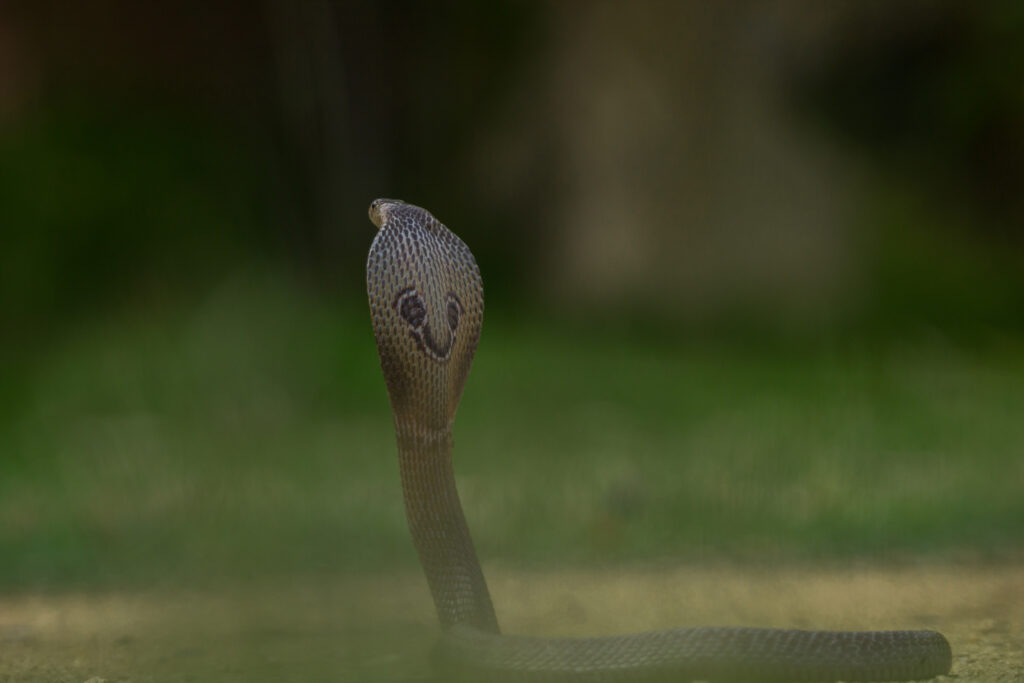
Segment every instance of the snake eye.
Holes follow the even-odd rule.
[[[447,318],[450,329],[454,331],[458,326],[461,314],[461,307],[457,297],[453,294],[449,294],[447,306]]]
[[[422,325],[426,317],[426,309],[423,301],[417,293],[413,292],[402,298],[399,308],[399,312],[402,318],[406,320],[412,327],[417,328]]]

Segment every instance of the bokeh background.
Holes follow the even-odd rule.
[[[1018,2],[488,2],[7,3],[0,14],[0,592],[86,590],[417,570],[401,507],[390,415],[366,311],[364,261],[373,233],[366,207],[376,196],[397,197],[426,207],[471,245],[484,274],[488,309],[481,346],[455,429],[459,483],[478,548],[488,563],[535,567],[719,562],[901,562],[1020,557],[1024,504],[1024,5]]]

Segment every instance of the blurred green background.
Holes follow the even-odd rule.
[[[943,558],[1019,556],[1024,518],[1024,194],[1024,5],[1018,2],[535,3],[531,2],[104,2],[13,4],[0,10],[0,591],[165,584],[417,568],[401,507],[391,419],[366,310],[363,263],[374,230],[365,213],[376,196],[398,197],[427,207],[473,247],[489,297],[483,338],[456,427],[457,472],[469,522],[484,560],[514,565]]]

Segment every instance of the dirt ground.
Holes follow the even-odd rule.
[[[173,681],[429,681],[429,655],[438,633],[425,583],[417,573],[368,577],[255,582],[216,590],[41,594],[0,596],[0,682],[79,683]],[[992,567],[962,566],[879,568],[874,567],[745,569],[734,567],[535,572],[486,567],[500,620],[505,632],[553,635],[592,635],[706,624],[736,624],[806,628],[933,628],[945,633],[955,652],[952,677],[960,681],[1024,681],[1024,565]]]

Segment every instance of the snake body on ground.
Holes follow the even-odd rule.
[[[877,681],[925,679],[950,672],[952,651],[946,638],[936,631],[827,631],[733,627],[695,627],[600,638],[543,638],[502,635],[456,490],[452,459],[454,419],[479,339],[484,304],[481,274],[469,247],[425,209],[397,200],[377,199],[369,206],[370,219],[379,229],[370,249],[367,265],[367,288],[375,336],[393,415],[406,517],[444,632],[441,643],[442,662],[470,680],[492,681],[815,680]]]

